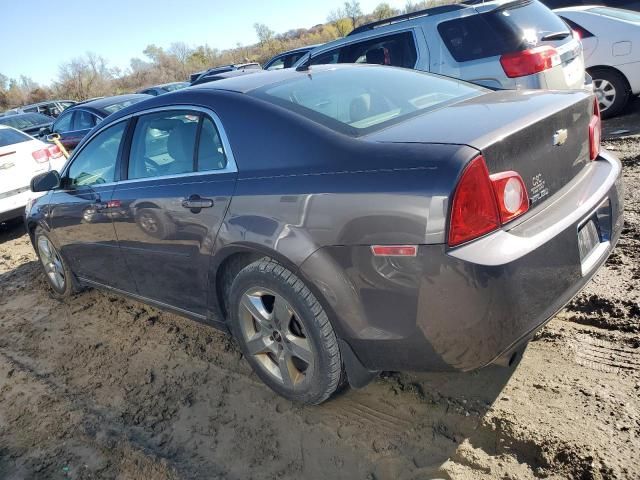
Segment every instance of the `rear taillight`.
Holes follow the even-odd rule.
[[[601,119],[599,106],[597,98],[594,101],[593,113],[591,119],[589,123],[589,134],[590,156],[590,160],[595,160],[599,154],[600,150],[601,140]]]
[[[60,149],[57,145],[53,145],[48,147],[49,157],[52,159],[57,159],[61,157],[62,157],[62,153]]]
[[[500,62],[506,75],[511,78],[519,77],[538,73],[549,69],[561,63],[560,56],[555,48],[548,46],[541,46],[530,49],[501,55]]]
[[[519,174],[513,171],[509,171],[491,175],[490,177],[494,190],[500,215],[501,223],[504,224],[512,220],[528,210],[529,206],[529,201],[526,187],[523,180]]]
[[[478,156],[466,167],[459,182],[453,197],[448,243],[452,246],[466,242],[494,230],[500,226],[500,220],[493,189],[483,156]]]
[[[497,229],[502,225],[525,213],[529,207],[529,201],[526,187],[520,175],[514,171],[501,172],[490,176],[484,158],[480,155],[471,161],[465,169],[454,193],[452,204],[448,240],[449,246],[455,246],[472,240]]]
[[[36,150],[32,152],[32,156],[36,162],[41,163],[45,163],[49,161],[49,155],[50,157],[49,151],[46,147],[45,149],[42,149]]]

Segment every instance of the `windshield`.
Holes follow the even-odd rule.
[[[182,83],[178,83],[166,85],[162,88],[168,92],[170,92],[185,88],[189,86],[191,84],[184,82],[180,82]]]
[[[6,117],[0,117],[0,124],[4,124],[17,129],[24,129],[40,125],[51,123],[55,120],[44,115],[35,113],[28,113],[28,114],[8,116]]]
[[[0,128],[0,147],[3,147],[32,140],[32,138],[16,130],[11,129],[7,128]]]
[[[354,135],[359,135],[457,101],[484,93],[485,89],[463,82],[407,69],[365,66],[331,69],[303,74],[298,78],[260,88],[253,92],[254,95],[292,110],[337,130]]]
[[[640,23],[640,13],[629,10],[620,9],[607,7],[596,7],[589,9],[589,12],[595,13],[601,15],[617,19],[631,22]]]

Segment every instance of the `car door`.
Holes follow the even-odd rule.
[[[127,161],[123,168],[124,181],[117,185],[112,199],[121,205],[124,215],[113,219],[120,246],[137,284],[140,295],[164,304],[204,317],[206,313],[209,260],[217,234],[231,199],[236,179],[236,166],[220,121],[213,112],[195,107],[178,106],[142,114],[136,117]]]
[[[50,203],[49,221],[58,247],[78,277],[133,293],[136,291],[135,284],[129,272],[119,249],[111,216],[111,210],[117,211],[116,205],[111,202],[116,176],[118,159],[121,153],[127,122],[121,121],[99,132],[74,155],[62,176],[61,186],[52,192]]]

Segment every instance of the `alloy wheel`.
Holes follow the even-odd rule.
[[[609,108],[613,105],[616,99],[616,94],[617,94],[615,86],[607,80],[603,79],[594,79],[594,91],[598,100],[600,111],[603,112]]]
[[[46,236],[41,236],[38,240],[38,250],[42,264],[47,275],[53,285],[59,290],[64,290],[66,281],[64,268],[60,257],[57,251]]]
[[[158,224],[156,219],[153,214],[148,213],[144,213],[140,215],[140,224],[144,231],[149,232],[147,233],[153,234],[157,233],[159,229]]]
[[[282,296],[266,289],[251,289],[244,293],[241,298],[240,321],[241,331],[244,337],[248,353],[256,359],[261,368],[287,388],[293,388],[302,383],[313,368],[313,356],[311,344],[306,334],[304,327],[297,314],[289,302]]]

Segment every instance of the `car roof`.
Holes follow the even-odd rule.
[[[593,4],[589,5],[582,5],[572,6],[554,9],[553,10],[554,13],[562,12],[581,11],[588,11],[594,8],[599,7],[604,7],[603,5],[599,4]]]
[[[324,44],[320,43],[317,43],[319,44],[308,45],[296,48],[282,52],[274,56],[273,58],[279,57],[281,56],[299,52],[303,52],[312,50]]]
[[[314,72],[323,72],[340,69],[363,68],[394,68],[392,67],[381,67],[376,65],[362,64],[333,64],[329,65],[315,65],[306,70],[297,70],[293,68],[274,70],[259,70],[249,75],[238,75],[234,77],[222,79],[214,82],[200,84],[190,87],[190,89],[209,89],[231,91],[239,93],[247,93],[253,90],[299,77],[302,75],[313,75]]]
[[[93,100],[78,104],[66,110],[67,111],[79,109],[93,109],[99,111],[103,111],[105,107],[107,107],[113,104],[129,100],[130,99],[140,98],[141,99],[151,98],[151,96],[146,94],[127,94],[123,95],[111,96]]]

